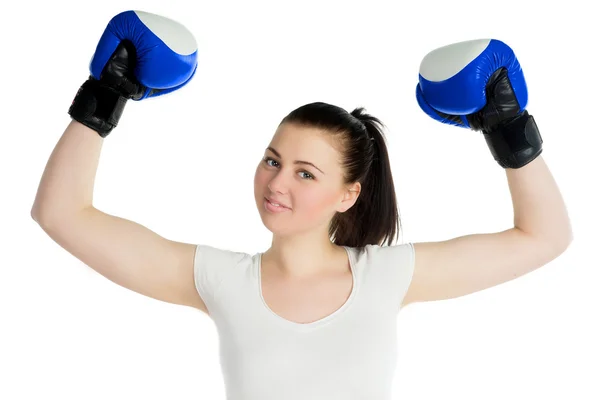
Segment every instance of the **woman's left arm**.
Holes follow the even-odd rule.
[[[558,187],[541,154],[528,164],[518,169],[507,168],[506,173],[514,210],[514,227],[501,232],[466,235],[445,241],[414,243],[415,255],[415,266],[410,287],[403,299],[402,307],[410,303],[449,299],[459,297],[492,287],[524,275],[546,264],[559,256],[567,249],[573,238],[571,226],[566,207]]]
[[[529,273],[556,258],[568,248],[573,236],[566,208],[557,185],[542,156],[542,139],[532,115],[525,109],[528,95],[523,72],[513,50],[503,42],[491,38],[456,43],[436,49],[425,56],[420,65],[417,101],[424,112],[436,120],[482,132],[494,159],[505,169],[514,209],[514,227],[501,232],[469,235],[439,242],[415,243],[414,275],[403,303],[454,298],[485,289]]]

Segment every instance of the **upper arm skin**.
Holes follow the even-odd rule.
[[[139,224],[129,220],[107,214],[91,206],[74,216],[42,220],[38,222],[42,228],[53,240],[70,253],[97,272],[118,285],[152,298],[174,304],[190,306],[209,313],[194,284],[194,260],[196,245],[168,240]]]
[[[402,305],[406,305],[411,303],[450,299],[460,297],[498,285],[524,275],[544,265],[560,255],[566,249],[551,246],[544,241],[532,236],[517,228],[513,228],[495,233],[473,234],[438,242],[430,242],[414,243],[415,253],[415,267],[412,280]]]

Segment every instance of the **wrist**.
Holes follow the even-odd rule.
[[[534,118],[526,110],[517,116],[501,122],[492,128],[484,129],[482,133],[495,160],[504,168],[511,168],[515,169],[523,167],[536,158],[541,154],[543,141]]]
[[[90,77],[79,89],[70,107],[68,112],[73,119],[94,130],[103,138],[111,132],[113,128],[117,126],[123,112],[127,99],[120,92],[96,79]]]

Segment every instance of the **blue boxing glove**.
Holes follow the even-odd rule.
[[[128,99],[140,100],[166,94],[185,86],[194,76],[197,66],[197,46],[194,36],[181,24],[165,17],[141,11],[125,11],[112,18],[101,37],[90,63],[90,76],[79,89],[69,109],[69,113],[71,117],[94,130],[102,137],[106,137],[118,123]]]
[[[425,56],[420,65],[419,80],[416,91],[416,97],[420,108],[431,117],[441,122],[482,132],[494,158],[502,168],[521,168],[541,155],[543,142],[534,119],[525,109],[528,99],[527,86],[519,63],[510,47],[500,41],[493,39],[483,39],[456,43],[436,49]]]

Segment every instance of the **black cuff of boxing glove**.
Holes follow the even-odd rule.
[[[90,77],[79,89],[68,111],[69,115],[74,119],[94,130],[102,137],[106,137],[118,123],[120,119],[127,101],[120,93],[92,77]]]
[[[518,116],[502,122],[491,130],[483,132],[485,139],[494,158],[503,168],[509,168],[518,169],[528,164],[541,154],[543,141],[540,134],[534,119],[526,110]]]

